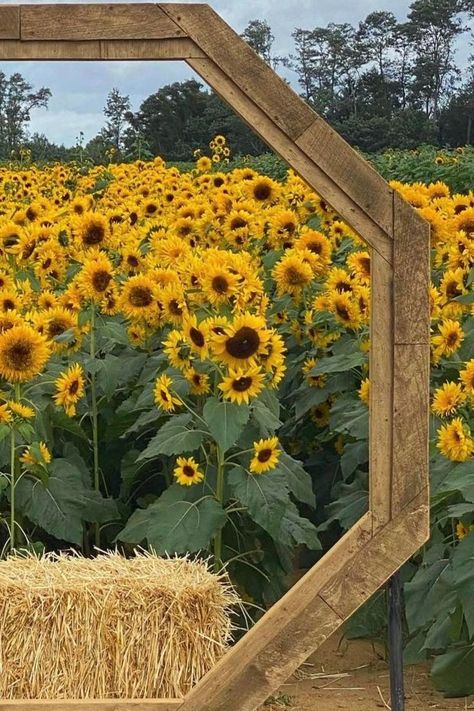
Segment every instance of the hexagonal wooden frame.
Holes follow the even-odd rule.
[[[428,483],[429,335],[429,228],[426,222],[336,133],[275,74],[222,19],[205,4],[107,4],[98,5],[42,5],[0,6],[0,59],[51,60],[184,60],[365,239],[372,252],[371,395],[370,442],[370,509],[322,559],[239,641],[184,699],[55,701],[0,701],[0,710],[44,711],[82,709],[89,711],[152,711],[254,711],[331,634],[427,540],[429,534]]]

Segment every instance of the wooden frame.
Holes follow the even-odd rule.
[[[230,711],[253,711],[281,685],[309,655],[363,603],[429,538],[428,454],[429,360],[429,225],[267,65],[206,4],[103,4],[99,5],[44,5],[0,6],[0,59],[51,60],[154,60],[183,59],[364,238],[372,252],[371,391],[370,454],[370,510],[224,657],[182,700],[0,701],[0,711],[12,709],[19,711],[146,711]]]

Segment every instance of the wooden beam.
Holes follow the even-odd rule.
[[[303,133],[313,122],[316,114],[297,95],[248,45],[243,39],[226,24],[218,14],[206,4],[160,4],[159,6],[221,69],[227,77],[236,83],[239,87],[289,138],[294,139]]]
[[[394,197],[394,319],[395,343],[399,344],[430,343],[429,291],[430,283],[430,227],[428,222],[395,191]]]
[[[207,5],[161,4],[161,8],[203,49],[206,54],[222,71],[279,128],[335,183],[343,190],[356,208],[355,213],[359,207],[386,233],[391,236],[393,228],[393,208],[392,191],[383,178],[295,93],[247,44],[241,37],[231,30],[225,22]],[[335,210],[340,212],[339,207],[331,202]],[[351,221],[351,227],[357,228]]]
[[[370,387],[369,479],[370,495],[370,509],[373,515],[374,532],[388,522],[391,516],[391,497],[393,418],[393,271],[389,264],[373,249],[371,256],[370,363],[369,367]]]
[[[21,21],[21,40],[70,40],[161,39],[185,37],[186,35],[156,4],[74,4],[20,5]]]
[[[429,538],[429,501],[427,487],[410,504],[406,509],[393,519],[373,537],[364,549],[358,551],[330,582],[321,589],[320,595],[342,619],[347,619],[357,609],[399,569]]]
[[[86,699],[84,700],[0,700],[0,711],[176,711],[183,706],[183,699],[140,699],[132,700],[110,699]]]
[[[20,36],[20,11],[19,6],[10,6],[6,5],[4,6],[0,6],[0,40],[7,39],[18,39]]]
[[[388,235],[393,235],[393,191],[385,180],[336,132],[318,115],[311,126],[296,140],[296,144],[336,183],[340,186],[357,207],[370,217]]]
[[[381,254],[384,259],[390,263],[392,258],[392,239],[347,196],[342,188],[324,173],[318,165],[314,162],[279,128],[272,121],[265,112],[260,109],[211,59],[188,59],[187,63],[222,97],[248,125],[253,130],[273,149],[337,211],[339,215],[356,229],[370,246]]]
[[[185,37],[175,39],[151,40],[77,40],[73,41],[53,40],[42,41],[38,40],[27,41],[7,40],[0,42],[0,60],[56,60],[60,61],[75,60],[177,60],[203,56],[202,51],[190,40]]]
[[[319,596],[319,590],[344,568],[357,552],[365,548],[372,535],[371,514],[366,514],[290,591],[267,612],[258,622],[185,697],[181,711],[253,711],[273,693],[343,621]]]
[[[430,348],[428,344],[401,345],[397,343],[394,348],[393,454],[392,489],[391,493],[392,515],[395,516],[406,507],[416,495],[427,487],[429,478],[429,453],[428,449],[429,433],[429,384]]]

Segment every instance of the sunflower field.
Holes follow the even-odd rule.
[[[253,618],[282,594],[294,569],[313,564],[368,508],[368,407],[369,389],[370,255],[361,239],[291,170],[279,181],[245,166],[229,170],[222,136],[213,141],[215,159],[199,156],[192,171],[182,172],[159,159],[98,167],[74,165],[0,167],[0,547],[4,556],[13,550],[58,550],[72,547],[85,553],[117,547],[128,555],[136,546],[151,547],[160,554],[200,554],[227,570]],[[432,224],[432,540],[405,569],[407,660],[434,656],[433,675],[436,685],[447,694],[474,692],[471,670],[474,657],[474,418],[474,194],[452,194],[445,183],[391,183]],[[381,592],[348,623],[348,635],[377,636],[384,624],[384,605]]]

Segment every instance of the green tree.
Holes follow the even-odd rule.
[[[0,148],[4,157],[8,155],[15,150],[27,139],[27,126],[31,118],[31,110],[38,108],[47,108],[51,93],[50,89],[45,87],[35,90],[31,84],[19,73],[13,73],[8,79],[4,73],[0,71]]]
[[[272,65],[276,64],[272,54],[272,47],[275,39],[270,26],[266,20],[255,19],[250,21],[241,36],[268,64]]]
[[[130,99],[128,95],[122,95],[117,88],[113,88],[108,95],[104,111],[104,116],[108,119],[105,127],[103,130],[103,136],[104,142],[108,142],[114,147],[118,154],[122,153],[123,145],[123,138],[124,130],[128,122],[128,117],[130,113],[131,107]]]

